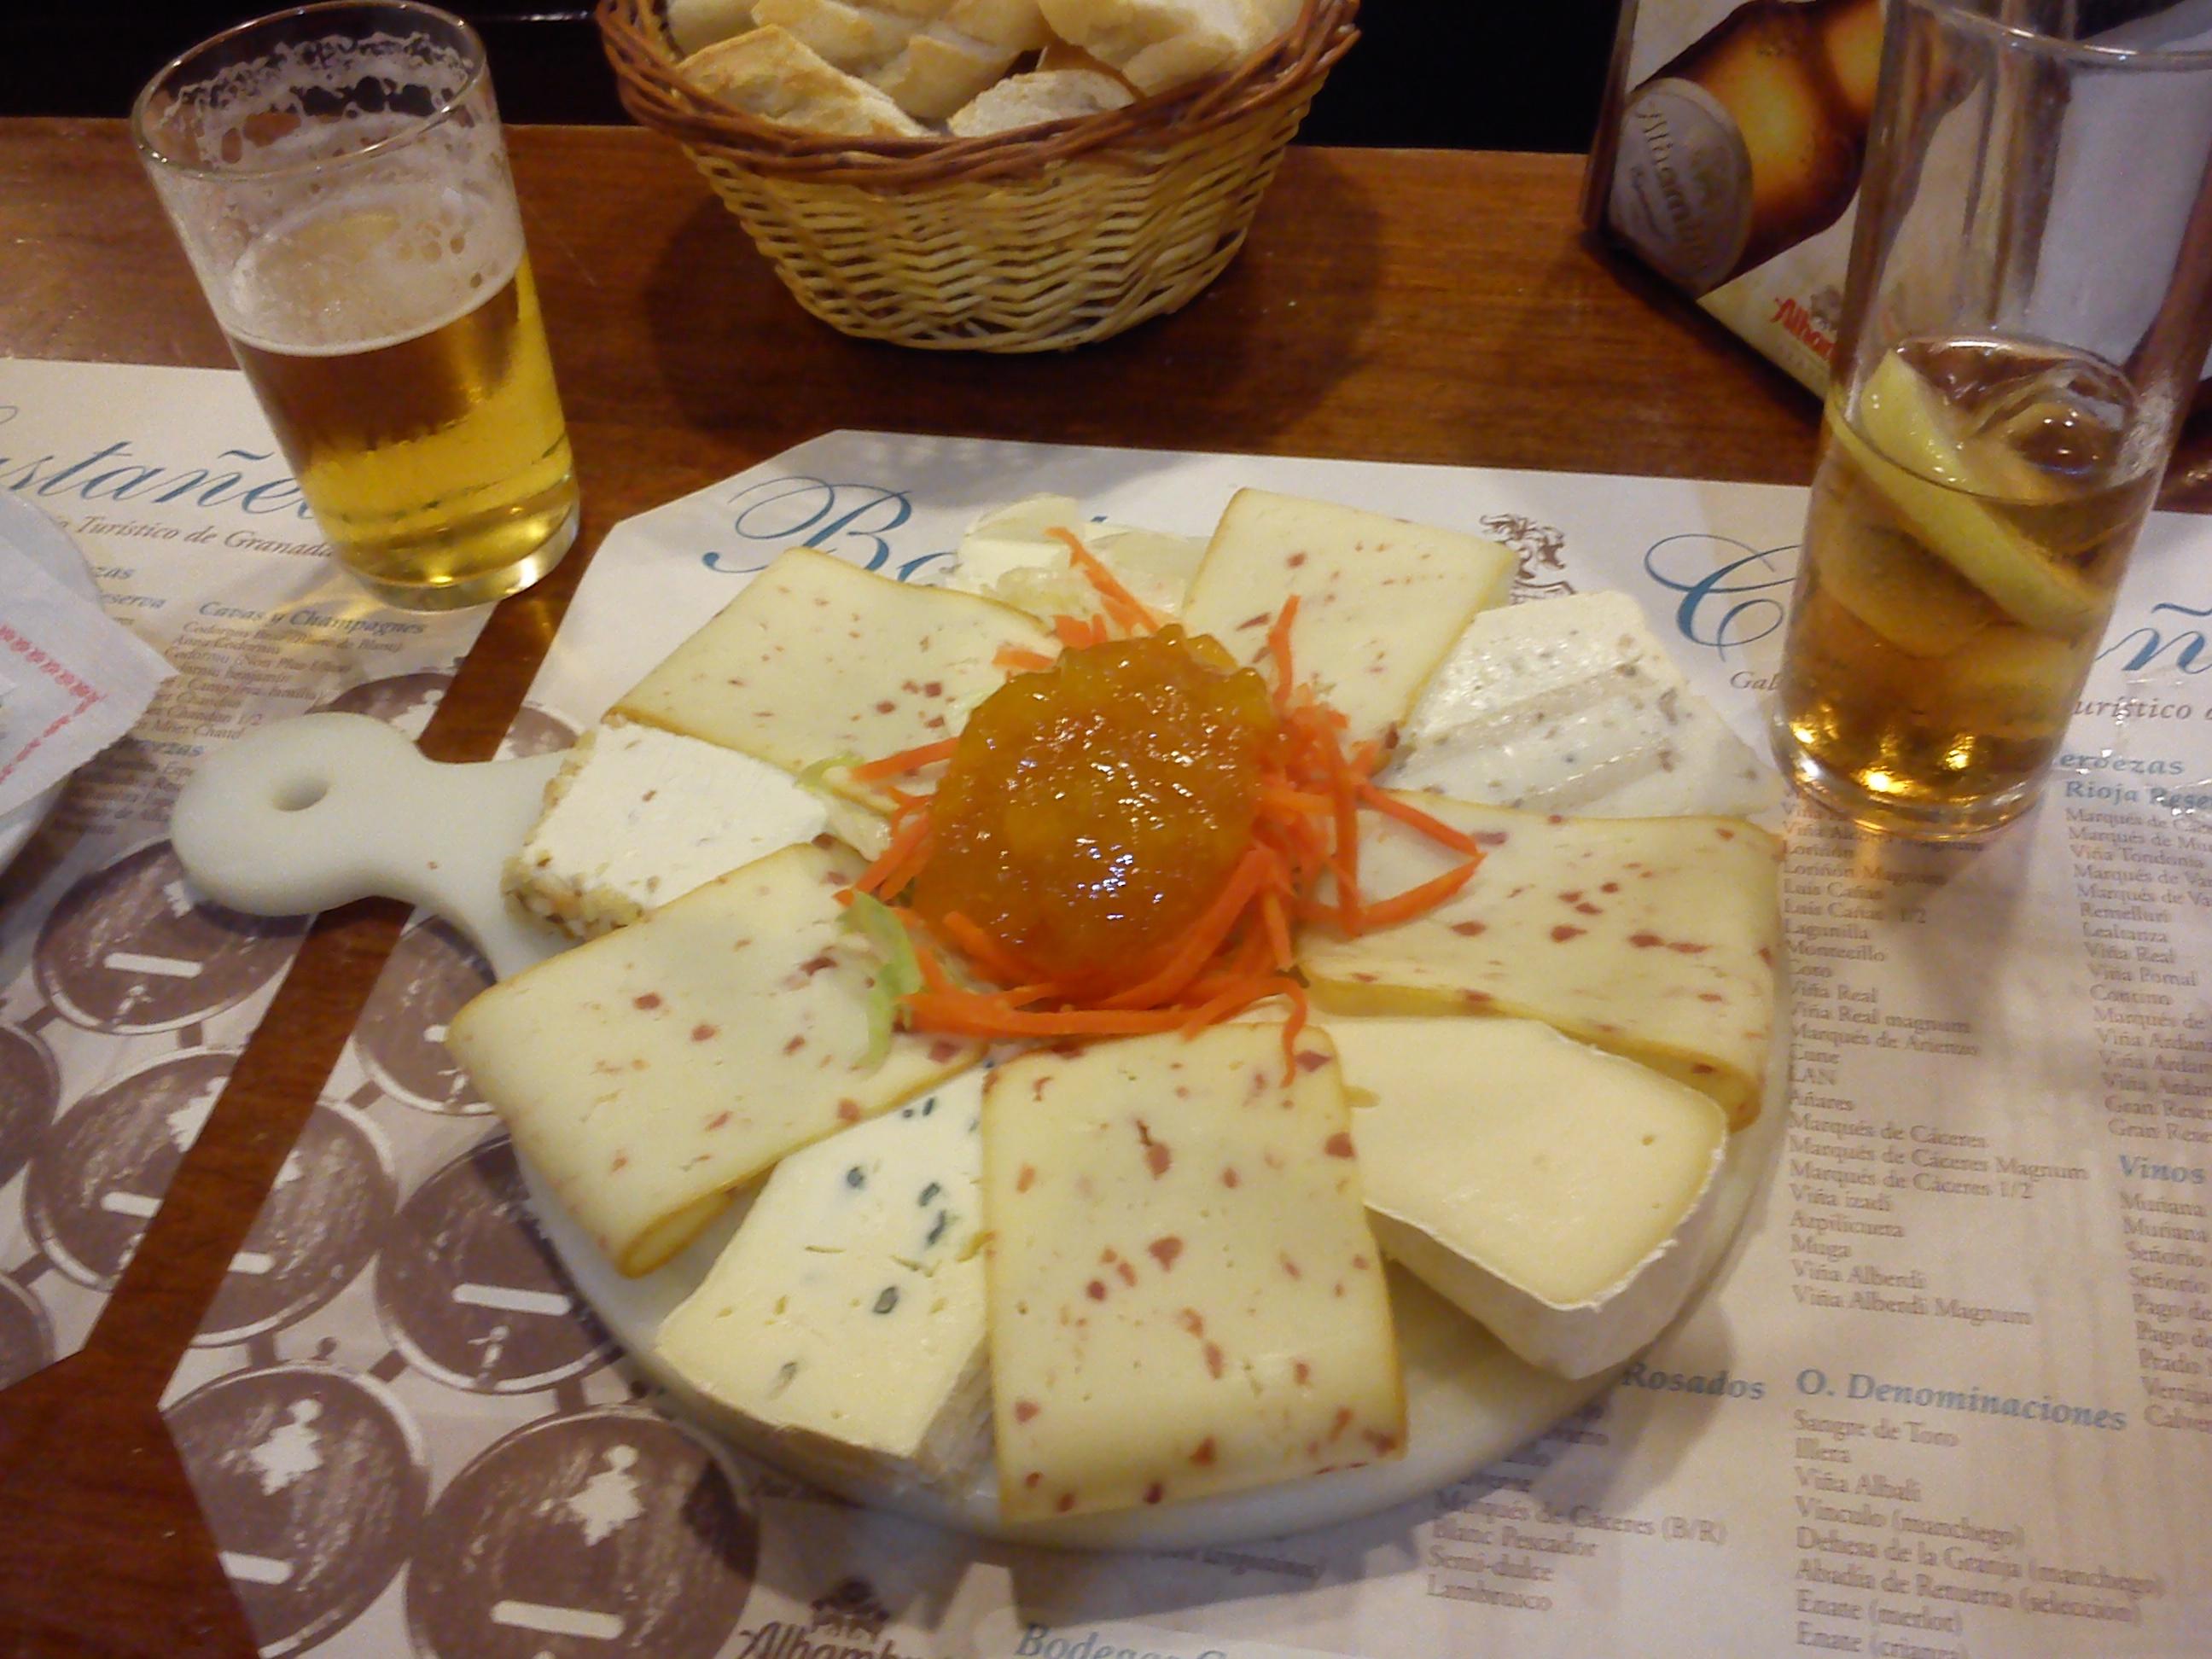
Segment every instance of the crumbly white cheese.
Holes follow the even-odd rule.
[[[1404,1455],[1404,1402],[1381,1257],[1364,1213],[1349,1111],[1327,1038],[1305,1033],[1287,1062],[1280,1023],[1221,1025],[1188,1039],[1176,1033],[1024,1054],[991,1073],[985,1100],[985,1199],[989,1232],[990,1343],[1000,1510],[1007,1520],[1157,1504]]]
[[[578,946],[482,994],[453,1019],[446,1041],[558,1198],[624,1273],[647,1273],[674,1254],[723,1206],[728,1193],[803,1146],[890,1108],[974,1063],[978,1048],[945,1037],[897,1032],[880,1063],[870,1066],[867,1000],[879,968],[871,948],[842,926],[836,894],[860,872],[857,859],[809,845],[789,847],[709,882],[635,923]]]
[[[1742,820],[1719,817],[1571,818],[1418,796],[1405,799],[1475,840],[1486,856],[1458,893],[1415,919],[1348,938],[1320,923],[1301,935],[1299,958],[1324,1009],[1349,1013],[1515,1015],[1541,1019],[1571,1036],[1640,1061],[1712,1096],[1739,1128],[1758,1115],[1773,1022],[1779,933],[1779,848],[1771,836]],[[1431,880],[1462,861],[1460,854],[1382,813],[1363,812],[1360,825],[1362,895],[1376,901]]]
[[[629,922],[720,874],[775,849],[821,835],[830,822],[821,798],[797,786],[787,773],[732,750],[645,725],[611,720],[585,732],[547,787],[544,811],[505,870],[503,885],[521,904],[578,938],[590,938]]]
[[[1256,665],[1267,659],[1268,634],[1288,596],[1297,596],[1298,606],[1289,635],[1294,672],[1348,719],[1347,743],[1386,739],[1406,720],[1441,659],[1477,611],[1503,603],[1509,590],[1514,556],[1497,543],[1338,506],[1247,489],[1231,498],[1190,589],[1182,622],[1191,633],[1213,635],[1240,662]]]
[[[1630,1357],[1668,1324],[1690,1293],[1728,1137],[1725,1117],[1711,1097],[1629,1060],[1567,1040],[1538,1021],[1457,1017],[1359,1019],[1336,1016],[1326,1021],[1356,1102],[1354,1124],[1367,1202],[1379,1241],[1389,1254],[1489,1328],[1524,1359],[1571,1376],[1589,1376]]]
[[[699,1288],[662,1323],[655,1349],[684,1380],[757,1430],[802,1438],[809,1455],[845,1465],[858,1479],[953,1484],[978,1462],[986,1444],[985,1269],[981,1256],[981,1071],[972,1071],[891,1111],[784,1158],[766,1182],[738,1231]]]
[[[1474,617],[1430,682],[1403,732],[1403,746],[1387,778],[1396,787],[1431,790],[1456,799],[1589,816],[1642,817],[1704,812],[1748,816],[1774,806],[1781,796],[1778,774],[1747,747],[1681,675],[1627,595],[1602,590],[1491,610]]]

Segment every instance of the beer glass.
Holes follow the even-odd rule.
[[[2212,17],[2203,1],[1893,0],[1831,388],[1779,679],[1775,747],[1785,770],[1805,792],[1869,827],[1924,841],[1970,838],[1994,830],[2032,805],[2099,647],[2124,565],[2148,514],[2202,368],[2212,326]],[[2100,33],[2074,39],[2077,21],[2094,18]]]
[[[527,586],[556,565],[576,536],[579,505],[570,454],[481,41],[465,21],[409,0],[331,0],[241,25],[189,50],[158,74],[137,100],[132,125],[142,158],[221,325],[269,417],[309,506],[345,568],[387,604],[434,611],[486,602]]]

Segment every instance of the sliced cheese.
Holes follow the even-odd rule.
[[[705,882],[781,847],[811,839],[830,826],[822,799],[794,784],[789,774],[738,751],[652,726],[612,720],[584,732],[547,787],[544,811],[503,872],[503,886],[523,905],[580,939],[628,924]]]
[[[1338,1018],[1326,1021],[1355,1099],[1373,1101],[1353,1114],[1364,1188],[1377,1238],[1389,1255],[1492,1331],[1523,1359],[1572,1377],[1591,1375],[1631,1357],[1669,1323],[1692,1291],[1728,1137],[1726,1118],[1710,1097],[1635,1063],[1565,1039],[1540,1022],[1510,1019]]]
[[[729,1192],[804,1146],[888,1109],[974,1062],[976,1048],[941,1036],[895,1034],[887,1057],[869,1068],[866,1000],[877,965],[860,934],[843,929],[835,895],[861,867],[854,857],[805,845],[785,848],[712,881],[639,921],[558,956],[478,995],[450,1024],[447,1042],[564,1206],[624,1273],[644,1273],[668,1258],[718,1212]]]
[[[1171,1502],[1404,1455],[1404,1402],[1380,1254],[1364,1218],[1346,1101],[1327,1039],[1306,1033],[1287,1083],[1280,1023],[1242,1024],[1023,1054],[991,1074],[985,1101],[985,1204],[989,1229],[990,1348],[1001,1515],[1010,1520]]]
[[[972,1071],[892,1111],[792,1154],[775,1169],[733,1238],[696,1291],[662,1322],[654,1348],[680,1377],[756,1431],[801,1442],[805,1454],[868,1480],[952,1485],[979,1462],[987,1443],[984,1267],[981,1253],[981,1070]]]
[[[1350,508],[1247,489],[1231,498],[1190,588],[1182,621],[1190,632],[1216,636],[1242,663],[1257,665],[1267,657],[1268,632],[1288,596],[1299,600],[1290,637],[1295,673],[1348,719],[1347,741],[1386,740],[1409,715],[1435,669],[1476,611],[1504,602],[1514,567],[1513,555],[1498,544]]]
[[[1768,834],[1741,820],[1715,817],[1626,819],[1565,818],[1422,796],[1407,799],[1477,841],[1486,855],[1475,875],[1450,900],[1413,920],[1349,939],[1325,926],[1310,927],[1300,938],[1299,959],[1322,1007],[1347,1013],[1494,1013],[1540,1018],[1569,1036],[1641,1061],[1714,1097],[1738,1128],[1757,1117],[1773,1018],[1779,936],[1778,843]],[[1360,884],[1365,897],[1376,901],[1437,877],[1460,861],[1457,854],[1395,820],[1369,811],[1360,818]]]
[[[1474,617],[1434,676],[1405,728],[1403,747],[1386,777],[1396,787],[1432,790],[1452,798],[1546,811],[1622,817],[1709,813],[1749,816],[1778,805],[1781,789],[1774,768],[1753,752],[1686,680],[1626,594],[1602,590],[1491,610]]]
[[[798,547],[769,564],[726,608],[644,678],[615,708],[618,714],[739,750],[793,773],[842,755],[873,759],[956,736],[969,711],[1002,682],[1006,673],[994,660],[1007,647],[1049,654],[1058,648],[1052,635],[1017,610],[976,597],[908,585],[871,574],[822,551]],[[829,783],[873,805],[889,804],[880,790],[852,784],[833,770]],[[896,781],[912,788],[925,773]]]
[[[980,517],[961,539],[956,568],[945,586],[998,599],[1048,623],[1057,615],[1086,616],[1100,609],[1097,591],[1074,569],[1067,546],[1049,532],[1056,526],[1073,530],[1091,552],[1142,603],[1161,616],[1176,617],[1206,546],[1204,540],[1085,518],[1075,499],[1040,495],[999,507]]]

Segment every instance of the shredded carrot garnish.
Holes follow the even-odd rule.
[[[1283,1037],[1286,1069],[1308,1015],[1306,994],[1296,969],[1294,926],[1322,921],[1352,934],[1407,921],[1448,901],[1471,879],[1483,855],[1474,838],[1370,782],[1389,752],[1384,744],[1365,740],[1346,750],[1346,719],[1296,680],[1291,638],[1298,602],[1293,595],[1275,618],[1264,648],[1277,724],[1266,746],[1249,846],[1218,894],[1183,930],[1137,967],[1138,975],[1042,975],[1015,945],[957,912],[926,928],[899,899],[933,855],[929,797],[898,793],[890,846],[854,885],[885,901],[914,937],[922,988],[902,1001],[908,1028],[994,1040],[1079,1038],[1203,1029],[1277,996],[1290,1006]],[[1438,876],[1383,899],[1370,900],[1360,890],[1358,817],[1363,807],[1385,815],[1462,859]],[[1156,629],[1160,623],[1067,530],[1053,531],[1099,596],[1104,615],[1054,617],[1053,633],[1066,650]],[[948,739],[857,766],[851,775],[864,781],[900,775],[949,757],[957,744]],[[1008,646],[996,660],[1008,670],[1051,665],[1043,653]],[[957,955],[965,979],[924,941],[927,935]]]
[[[1001,647],[994,656],[994,665],[1009,672],[1033,672],[1051,667],[1054,659],[1043,653],[1021,647],[1009,645]]]
[[[870,781],[913,772],[935,763],[950,759],[957,749],[957,738],[947,738],[888,755],[852,768],[849,775],[855,781]]]

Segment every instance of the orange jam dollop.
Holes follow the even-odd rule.
[[[933,924],[957,912],[1049,977],[1117,987],[1139,981],[1218,896],[1252,841],[1264,758],[1276,724],[1269,689],[1258,672],[1238,668],[1218,642],[1170,626],[1154,635],[1067,650],[1050,668],[1012,678],[972,713],[930,807],[933,851],[914,884],[911,908]]]

